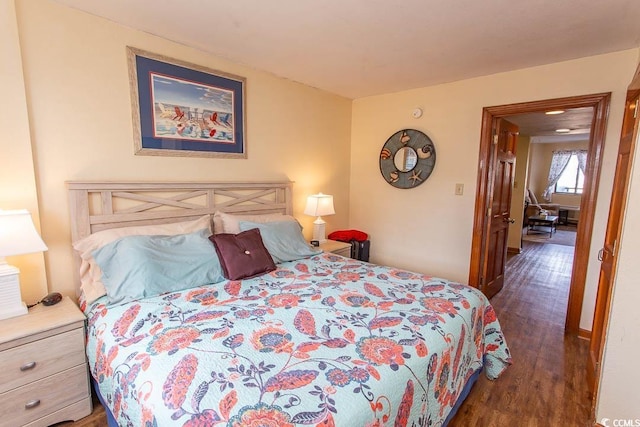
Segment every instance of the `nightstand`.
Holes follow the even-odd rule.
[[[343,256],[347,257],[351,257],[351,249],[352,245],[349,243],[331,240],[326,240],[325,242],[320,244],[319,248],[325,252],[329,252]]]
[[[60,303],[49,307],[38,305],[29,310],[28,314],[0,321],[0,394],[0,426],[46,426],[66,420],[77,420],[92,413],[92,405],[87,365],[84,348],[85,338],[85,316],[69,298],[65,297]]]

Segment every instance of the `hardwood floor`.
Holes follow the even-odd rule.
[[[589,421],[591,403],[588,394],[586,378],[586,365],[589,341],[563,335],[574,247],[549,244],[525,242],[523,254],[510,256],[508,261],[504,289],[490,300],[497,313],[513,357],[514,364],[496,381],[488,381],[483,374],[451,423],[451,427],[476,426],[480,427],[507,426],[547,427],[552,426],[592,426]]]
[[[491,300],[502,326],[515,363],[497,380],[492,382],[482,375],[450,425],[454,427],[474,426],[481,427],[524,426],[528,427],[573,426],[582,427],[591,426],[588,422],[590,407],[586,379],[586,364],[589,341],[564,336],[564,324],[574,247],[549,244],[525,242],[523,254],[513,256],[509,259],[504,289]],[[60,424],[66,427],[97,427],[106,425],[104,409],[96,402],[93,414],[75,423]]]

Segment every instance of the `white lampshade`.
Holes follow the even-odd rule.
[[[333,202],[333,196],[320,193],[319,194],[308,196],[307,203],[304,212],[306,215],[317,216],[315,217],[335,214]]]
[[[325,234],[325,226],[326,222],[320,217],[324,215],[331,215],[335,214],[333,202],[333,196],[320,193],[319,194],[308,196],[307,203],[304,212],[307,215],[316,216],[317,218],[314,222],[313,240],[316,240],[322,243],[326,241]]]
[[[21,300],[19,277],[19,269],[8,264],[4,257],[45,251],[48,249],[35,229],[31,216],[27,210],[14,210],[6,211],[0,210],[0,320],[21,315],[28,313],[27,307]]]
[[[46,251],[47,247],[37,232],[33,223],[30,213],[26,210],[0,210],[0,257],[11,256]]]

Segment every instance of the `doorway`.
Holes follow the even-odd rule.
[[[516,180],[514,184],[510,215],[516,223],[509,228],[508,245],[508,253],[523,253],[523,246],[529,242],[541,244],[552,244],[575,247],[577,224],[579,220],[586,161],[588,154],[591,127],[593,120],[593,110],[590,106],[573,109],[564,109],[542,112],[512,115],[507,119],[519,127],[519,132],[516,157]],[[553,185],[548,189],[551,170]],[[566,288],[568,293],[569,285],[568,281]],[[563,311],[563,318],[567,313]]]
[[[580,219],[578,223],[576,244],[565,324],[565,332],[574,335],[578,334],[592,234],[606,127],[606,122],[610,101],[610,93],[597,94],[483,108],[483,113],[474,221],[474,236],[472,242],[469,283],[473,286],[482,289],[484,277],[489,266],[493,266],[497,263],[486,250],[490,227],[490,217],[493,193],[492,178],[495,173],[494,166],[494,136],[496,125],[500,119],[515,115],[554,110],[593,107],[593,116],[590,133],[589,146],[582,200],[580,207]],[[500,255],[506,257],[506,251]]]

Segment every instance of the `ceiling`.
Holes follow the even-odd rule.
[[[282,0],[270,1],[248,0],[182,0],[178,2],[166,0],[55,0],[60,3],[176,42],[191,46],[241,64],[353,99],[373,95],[388,93],[621,50],[640,46],[640,1],[636,0],[519,0],[456,0]]]
[[[567,110],[563,113],[555,115],[548,115],[543,112],[521,114],[509,116],[506,119],[519,127],[520,135],[533,137],[532,142],[544,143],[559,142],[568,142],[588,139],[593,119],[593,107],[581,107]],[[558,129],[569,129],[568,133],[559,133],[555,131]]]

